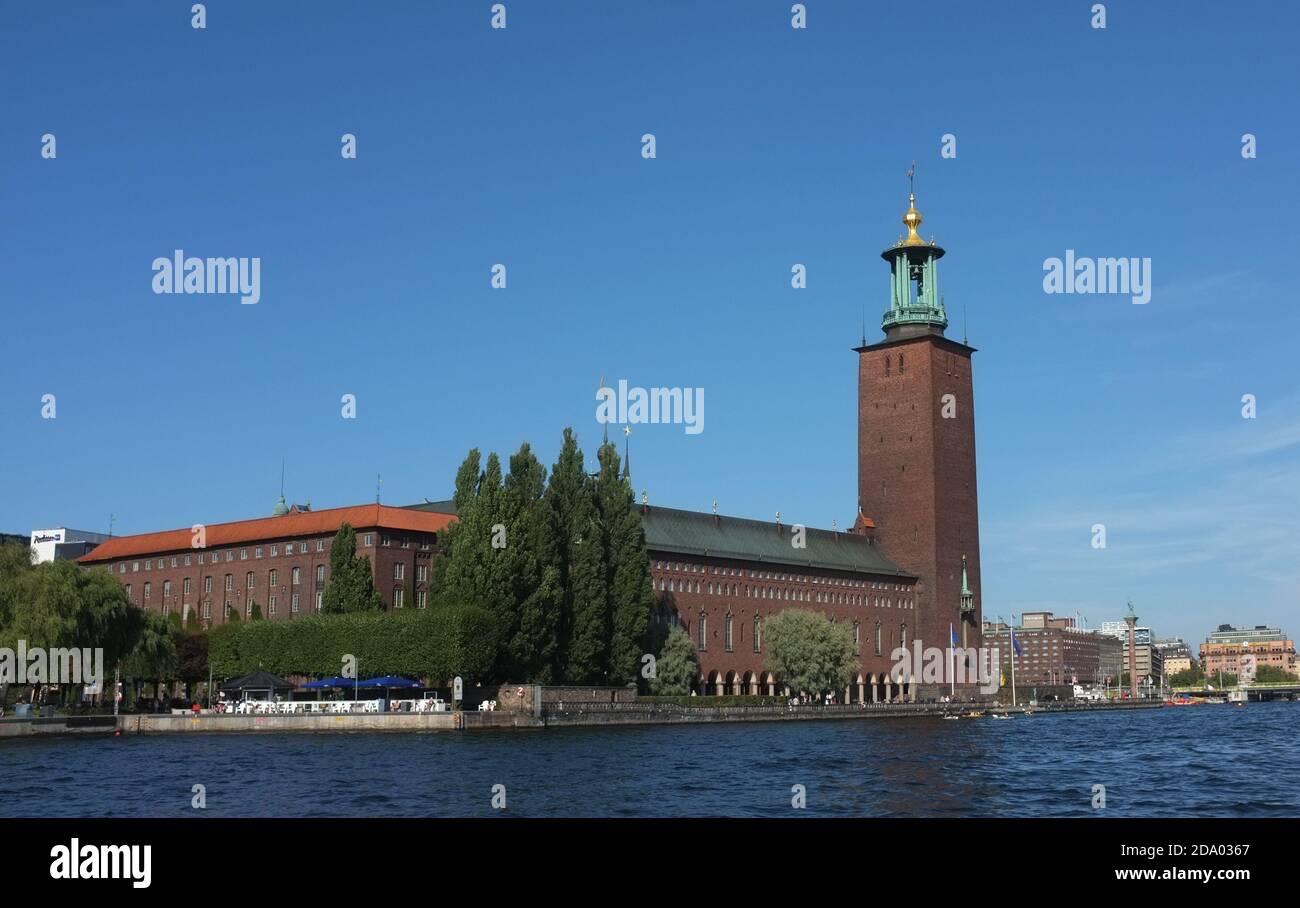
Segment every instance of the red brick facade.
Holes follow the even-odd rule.
[[[836,622],[853,625],[861,670],[844,696],[848,702],[883,702],[900,699],[906,691],[889,681],[890,653],[897,645],[911,645],[916,624],[914,578],[892,574],[878,574],[769,563],[761,561],[650,550],[651,580],[663,614],[683,627],[696,646],[701,666],[697,692],[704,694],[782,694],[784,686],[766,668],[767,651],[761,627],[769,617],[792,608],[819,612]]]
[[[342,523],[356,521],[357,553],[371,559],[375,586],[386,607],[420,607],[428,593],[438,534],[454,517],[372,505],[300,513],[204,527],[204,547],[196,547],[194,531],[179,530],[112,538],[78,561],[90,567],[107,567],[127,589],[131,604],[165,614],[176,613],[184,619],[193,611],[205,627],[226,622],[228,611],[237,611],[241,619],[248,619],[255,602],[266,619],[283,620],[317,613],[329,576],[329,558],[334,534]]]
[[[971,348],[936,334],[922,334],[859,347],[859,507],[874,522],[880,549],[891,561],[918,575],[916,624],[924,646],[947,647],[950,622],[966,647],[980,647],[981,609],[980,567]],[[963,618],[960,608],[963,555],[975,609]]]

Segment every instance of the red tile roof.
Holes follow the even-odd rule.
[[[440,531],[456,519],[455,515],[372,504],[304,512],[205,526],[207,549],[249,542],[272,542],[285,538],[313,535],[334,534],[345,521],[358,530],[373,528],[432,533]],[[164,531],[111,538],[77,561],[87,564],[151,554],[193,549],[193,532],[191,528]]]

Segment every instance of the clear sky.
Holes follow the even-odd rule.
[[[374,500],[403,504],[449,496],[456,467],[471,446],[507,454],[529,439],[549,465],[566,424],[594,454],[598,382],[705,389],[705,431],[689,436],[679,424],[634,427],[632,480],[654,503],[821,526],[853,520],[856,494],[856,343],[879,338],[889,276],[879,253],[898,238],[912,159],[923,229],[946,248],[940,281],[957,338],[966,323],[974,357],[985,615],[1044,608],[1101,623],[1133,600],[1143,624],[1199,642],[1216,623],[1279,624],[1300,635],[1300,395],[1297,391],[1297,235],[1296,6],[1282,3],[1109,2],[1105,30],[1090,28],[1092,2],[807,2],[807,29],[790,28],[790,2],[507,0],[507,29],[491,29],[489,2],[225,2],[208,2],[206,30],[192,29],[188,2],[4,3],[0,17],[0,532],[59,526],[132,533],[270,514],[285,459],[287,497],[321,508]],[[152,261],[178,248],[190,255],[260,257],[262,299],[152,293]],[[1152,297],[1044,294],[1043,261],[1066,253],[1152,259]],[[507,289],[490,288],[493,264],[507,265]],[[793,264],[807,265],[807,289],[790,288]],[[340,157],[342,134],[357,136],[357,159]],[[1242,419],[1242,394],[1257,395],[1257,419]],[[341,418],[342,395],[356,394],[357,419]],[[1257,136],[1257,158],[1242,158],[1242,134]],[[1092,548],[1094,523],[1106,524],[1107,548]],[[955,135],[957,157],[941,158],[942,135]],[[40,418],[45,394],[56,395],[56,419]],[[655,134],[657,158],[641,157],[644,133]],[[42,135],[55,135],[57,158],[42,158]]]

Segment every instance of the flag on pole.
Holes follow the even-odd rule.
[[[950,625],[951,645],[954,647],[960,647],[960,641],[951,623]]]
[[[1011,641],[1014,654],[1019,656],[1021,653],[1021,649],[1020,644],[1014,633],[1014,630],[1011,630]]]

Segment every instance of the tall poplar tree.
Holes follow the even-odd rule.
[[[356,552],[356,530],[345,521],[336,533],[330,548],[330,576],[324,592],[321,611],[325,614],[339,614],[361,611],[377,611],[383,608],[381,596],[374,587],[372,566],[369,558]]]
[[[559,561],[563,592],[561,617],[559,662],[561,680],[576,684],[595,684],[604,682],[608,670],[609,640],[606,619],[608,588],[605,574],[603,535],[589,477],[585,473],[582,453],[571,428],[566,428],[559,457],[553,466],[546,494],[551,513],[552,531],[559,546]]]
[[[640,513],[636,510],[633,491],[627,478],[620,474],[620,459],[615,446],[607,442],[599,449],[600,470],[595,484],[597,504],[604,536],[607,595],[606,617],[609,640],[608,682],[625,683],[635,680],[641,657],[646,650],[646,639],[654,603],[654,597],[649,576],[649,560]]]
[[[507,564],[515,606],[502,636],[506,650],[504,665],[512,677],[539,683],[552,683],[558,678],[556,660],[563,594],[557,542],[551,531],[548,506],[545,500],[546,471],[525,442],[511,459],[504,489],[504,510],[507,529]]]

